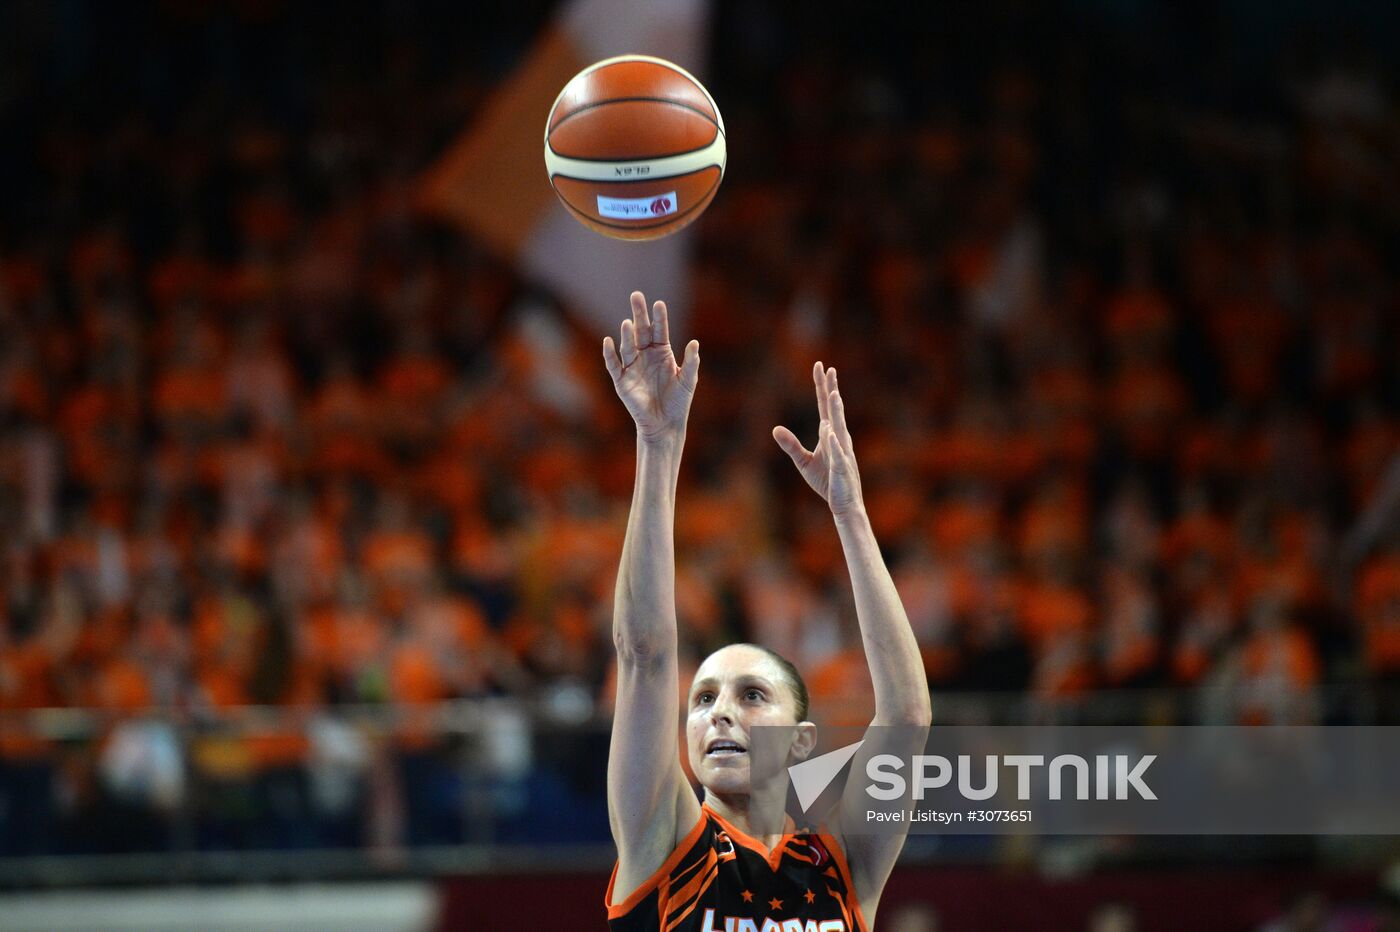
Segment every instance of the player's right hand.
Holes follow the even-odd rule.
[[[656,301],[649,315],[644,294],[634,291],[630,296],[632,316],[621,324],[620,339],[616,347],[611,337],[603,338],[603,356],[617,392],[636,423],[639,439],[645,442],[663,442],[683,436],[698,377],[699,345],[694,339],[687,345],[683,364],[677,364],[670,342],[667,309],[664,301]]]

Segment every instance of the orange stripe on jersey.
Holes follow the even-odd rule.
[[[848,902],[857,922],[856,928],[863,932],[868,932],[868,926],[861,912],[852,877],[843,850],[833,837],[826,833],[822,833],[818,836],[831,854],[837,868],[840,874],[840,878],[847,891]]]
[[[826,890],[836,901],[841,910],[845,926],[849,930],[853,930],[856,928],[852,921],[851,915],[844,897],[837,891],[827,886]]]
[[[691,862],[673,872],[666,882],[669,887],[684,883],[683,878],[699,867],[702,871],[717,858],[714,851],[711,849],[697,855]]]
[[[712,850],[704,852],[704,865],[696,876],[690,877],[690,880],[676,891],[671,898],[682,904],[696,893],[696,889],[704,883],[704,875],[714,872],[720,862],[720,856]]]
[[[818,862],[813,858],[801,853],[800,854],[794,845],[787,850],[787,854],[794,859],[813,864]]]
[[[692,913],[702,898],[704,893],[712,884],[718,875],[718,864],[716,864],[704,878],[700,886],[683,911],[669,919],[664,928],[667,932],[679,928],[681,923]]]
[[[615,864],[605,894],[605,902],[609,919],[619,918],[634,908],[656,887],[667,880],[676,866],[697,842],[708,822],[703,811],[695,824],[664,863],[644,882],[625,898],[623,902],[616,904],[612,902],[620,862]]]
[[[708,850],[705,855],[702,869],[687,882],[672,893],[667,890],[663,890],[664,900],[660,908],[663,917],[670,910],[671,903],[682,904],[688,901],[693,897],[707,884],[706,877],[713,879],[714,874],[717,870],[718,858],[714,850]]]

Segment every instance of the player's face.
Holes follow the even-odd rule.
[[[779,666],[765,652],[749,647],[736,645],[719,650],[706,659],[698,670],[688,696],[687,743],[691,768],[702,785],[716,793],[747,793],[750,786],[749,731],[757,725],[796,725],[796,702]]]

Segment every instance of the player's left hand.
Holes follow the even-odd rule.
[[[838,517],[861,511],[864,507],[857,464],[834,368],[826,369],[819,360],[812,369],[820,418],[818,442],[813,450],[806,450],[789,428],[778,426],[773,429],[773,438],[790,457],[807,483],[826,500],[833,514]]]

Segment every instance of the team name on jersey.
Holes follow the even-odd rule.
[[[834,919],[819,921],[810,919],[805,921],[794,917],[780,922],[770,917],[763,920],[761,927],[754,918],[730,916],[716,917],[713,907],[705,910],[702,932],[848,932],[844,919]],[[723,925],[715,925],[717,919],[722,919]]]

